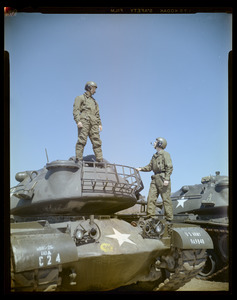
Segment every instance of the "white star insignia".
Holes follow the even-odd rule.
[[[106,237],[112,238],[117,240],[119,244],[120,247],[124,242],[125,242],[136,245],[134,242],[129,239],[130,234],[123,234],[118,231],[117,230],[113,228],[114,234],[110,235],[106,235]]]
[[[180,206],[184,208],[184,203],[189,199],[184,199],[184,197],[182,197],[182,198],[177,200],[178,202],[178,203],[176,207],[177,208]]]

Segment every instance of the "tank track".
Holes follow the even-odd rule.
[[[205,264],[206,260],[206,250],[203,249],[199,250],[185,250],[177,249],[178,254],[177,265],[174,270],[174,272],[169,272],[164,268],[163,272],[165,276],[165,280],[161,283],[153,291],[174,291],[178,289],[184,285],[188,282],[198,274]]]
[[[178,289],[188,282],[198,274],[205,264],[206,258],[206,250],[186,250],[176,249],[174,255],[176,258],[176,264],[172,272],[167,271],[167,269],[162,269],[163,277],[163,282],[159,283],[157,287],[152,290],[155,291],[174,291]],[[34,281],[33,279],[36,276],[32,276],[32,280],[35,282],[32,284],[33,282],[26,288],[23,290],[34,291],[38,290],[45,291],[55,291],[58,285],[61,278],[59,278],[57,270],[50,270],[51,272],[48,276],[52,277],[52,271],[56,272],[51,280],[51,284],[44,285],[43,282],[39,286],[39,282]],[[12,291],[18,291],[16,281],[23,278],[17,278],[20,276],[22,277],[24,275],[25,281],[26,279],[28,283],[29,278],[25,278],[28,273],[32,273],[34,275],[32,272],[24,272],[16,276],[12,274]],[[45,281],[45,278],[43,278],[39,281]]]
[[[214,260],[215,258],[214,265],[214,271],[209,273],[209,275],[203,274],[202,272],[196,277],[201,280],[211,280],[228,281],[228,272],[227,272],[229,268],[229,253],[228,248],[226,249],[222,247],[224,243],[228,245],[229,239],[229,232],[228,227],[224,226],[205,226],[207,227],[203,227],[209,234],[211,237],[214,243],[214,249],[209,251],[207,255],[214,255]]]

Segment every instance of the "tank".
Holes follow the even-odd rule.
[[[200,184],[190,185],[185,185],[171,196],[176,222],[181,222],[185,224],[194,224],[199,225],[208,232],[212,239],[214,244],[214,249],[207,249],[208,256],[207,261],[203,269],[198,276],[204,279],[221,280],[228,280],[229,236],[229,220],[228,216],[229,182],[228,176],[221,176],[218,170],[215,175],[206,176],[202,178]]]
[[[127,208],[134,206],[138,201],[143,185],[139,172],[135,168],[117,164],[112,164],[106,161],[97,163],[94,156],[87,156],[77,164],[74,159],[50,161],[40,170],[25,171],[15,174],[19,184],[11,189],[11,291],[92,291],[151,290],[155,291],[176,290],[197,275],[206,263],[206,251],[213,248],[212,240],[209,234],[199,226],[192,224],[168,223],[161,217],[148,218],[142,213],[130,222],[123,218],[123,214],[117,215],[116,213]]]

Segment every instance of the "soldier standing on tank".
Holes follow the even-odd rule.
[[[156,201],[159,195],[161,195],[163,202],[165,217],[167,221],[171,221],[173,218],[173,213],[172,202],[170,197],[171,193],[171,185],[170,176],[173,170],[173,167],[170,155],[168,152],[164,151],[167,145],[167,141],[164,138],[158,137],[154,143],[154,147],[157,151],[152,157],[150,163],[146,166],[141,168],[137,168],[138,171],[148,172],[152,170],[155,174],[151,176],[152,181],[151,182],[148,196],[147,201],[147,215],[151,216],[155,215]]]
[[[99,108],[98,104],[92,96],[96,93],[97,83],[90,81],[86,83],[85,88],[86,92],[82,95],[76,97],[74,102],[73,109],[73,116],[78,128],[78,139],[76,145],[76,162],[83,160],[83,154],[84,148],[87,142],[88,135],[93,146],[93,150],[96,158],[96,161],[101,162],[103,161],[103,156],[101,147],[102,143],[100,136],[99,131],[102,131],[102,125],[100,117]]]

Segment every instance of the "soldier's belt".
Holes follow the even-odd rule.
[[[151,176],[151,179],[159,178],[160,179],[163,177],[161,176],[155,176],[158,175],[165,175],[165,172],[155,172],[157,173],[153,173],[155,174]]]

